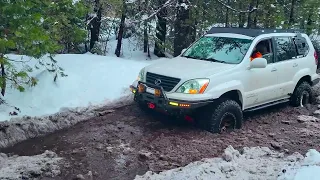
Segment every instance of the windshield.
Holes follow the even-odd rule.
[[[227,37],[220,37],[206,36],[201,38],[196,42],[188,49],[185,52],[182,56],[184,57],[202,60],[232,64],[237,64],[241,62],[251,44],[252,40],[248,39],[233,38]]]

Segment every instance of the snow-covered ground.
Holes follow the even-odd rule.
[[[136,176],[135,180],[186,180],[184,179],[194,180],[198,179],[205,180],[217,179],[224,180],[228,179],[231,180],[308,180],[315,180],[320,178],[320,153],[313,149],[309,150],[304,158],[300,153],[295,153],[289,156],[286,156],[282,153],[276,152],[264,147],[250,147],[252,148],[245,147],[241,153],[233,148],[232,146],[229,146],[221,158],[204,159],[201,161],[194,162],[184,167],[174,169],[162,172],[158,174],[150,171],[141,176]]]
[[[90,54],[64,54],[55,56],[59,66],[63,68],[68,77],[59,77],[57,82],[53,82],[54,74],[47,71],[39,65],[40,69],[36,69],[30,74],[38,79],[37,86],[28,88],[22,93],[17,90],[8,87],[4,98],[7,104],[0,105],[0,121],[4,121],[17,116],[10,116],[9,113],[14,111],[18,113],[18,117],[25,116],[39,116],[52,114],[57,112],[64,108],[86,107],[92,105],[106,104],[123,96],[128,94],[129,85],[136,79],[141,68],[151,63],[154,56],[150,59],[141,51],[134,48],[134,40],[130,39],[125,39],[123,43],[123,53],[122,58],[118,58],[113,54],[116,42],[111,40],[108,49],[108,56],[101,56]],[[34,67],[39,61],[25,56],[11,55],[7,56],[14,60],[25,61],[24,66]],[[45,62],[50,62],[49,58],[43,58]],[[18,63],[17,66],[22,69],[22,63]],[[14,107],[18,107],[21,112],[17,111]]]
[[[32,179],[36,179],[41,176],[52,177],[56,176],[60,174],[60,163],[62,159],[58,157],[56,153],[50,151],[46,151],[42,154],[33,156],[12,156],[10,157],[5,154],[0,153],[0,179],[5,180]]]

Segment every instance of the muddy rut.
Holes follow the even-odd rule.
[[[112,113],[80,123],[69,129],[59,131],[46,136],[25,141],[14,146],[0,150],[5,153],[21,155],[34,155],[42,153],[46,150],[52,150],[65,159],[62,165],[62,174],[52,179],[94,179],[98,180],[117,179],[121,180],[132,179],[137,175],[143,175],[147,170],[159,171],[187,165],[188,163],[206,158],[220,156],[225,148],[230,145],[237,149],[247,146],[266,146],[282,152],[291,153],[297,151],[303,154],[310,148],[320,150],[320,126],[311,126],[296,119],[300,115],[311,115],[317,108],[316,104],[307,108],[294,108],[285,104],[251,113],[245,113],[245,122],[243,128],[227,134],[212,134],[196,128],[189,123],[158,114],[150,116],[142,112],[134,105],[126,106],[116,110]]]

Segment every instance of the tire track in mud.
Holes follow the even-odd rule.
[[[235,149],[240,149],[245,146],[263,146],[272,148],[285,153],[292,153],[296,151],[305,154],[309,148],[320,150],[320,127],[318,123],[304,123],[297,120],[299,115],[310,115],[318,108],[314,105],[309,107],[309,110],[301,108],[295,108],[285,105],[281,105],[245,115],[245,120],[243,128],[227,134],[213,134],[196,128],[190,124],[158,114],[154,116],[144,114],[134,104],[118,109],[113,113],[100,117],[95,117],[67,129],[58,131],[47,136],[28,140],[11,147],[1,150],[1,152],[22,155],[33,155],[40,154],[47,150],[54,151],[68,163],[62,165],[62,173],[53,179],[75,179],[81,175],[87,179],[91,176],[96,180],[117,179],[122,180],[133,179],[137,174],[141,175],[150,170],[158,172],[164,170],[187,165],[191,162],[207,158],[220,156],[228,145],[232,145]]]

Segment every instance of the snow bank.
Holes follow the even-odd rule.
[[[264,147],[253,147],[251,148],[245,147],[241,153],[230,145],[225,151],[222,158],[218,158],[204,159],[201,161],[194,162],[184,167],[183,167],[161,172],[159,174],[149,171],[145,174],[141,176],[136,176],[135,180],[166,180],[173,179],[177,180],[192,179],[201,179],[205,180],[214,179],[244,180],[255,179],[260,179],[297,180],[304,180],[319,177],[320,161],[320,153],[315,150],[309,150],[305,159],[300,153],[295,153],[289,156],[285,157],[283,153],[276,152]],[[301,177],[303,179],[296,179]],[[309,173],[307,176],[304,174]]]
[[[116,100],[108,102],[105,106],[90,106],[82,108],[79,107],[75,108],[65,108],[61,111],[55,114],[48,116],[37,117],[25,116],[21,118],[14,118],[10,121],[0,122],[0,148],[4,148],[10,146],[27,139],[41,136],[66,128],[70,127],[78,123],[89,119],[95,117],[104,115],[108,113],[112,113],[113,109],[121,107],[128,105],[132,103],[133,99],[132,95],[128,95],[120,98]]]
[[[63,159],[58,157],[54,152],[46,151],[42,154],[33,156],[13,156],[9,157],[5,154],[0,153],[0,179],[12,180],[25,179],[37,179],[43,176],[50,177],[54,177],[60,174],[59,162]]]
[[[286,168],[286,172],[279,177],[278,180],[318,180],[320,176],[320,153],[314,149],[310,149],[307,153],[305,158],[301,161],[297,162],[294,166],[290,166],[286,165],[285,170]]]
[[[57,82],[53,82],[54,74],[42,69],[36,70],[30,74],[34,76],[38,79],[38,86],[28,88],[22,93],[17,90],[8,87],[5,99],[9,105],[4,104],[0,106],[0,121],[8,120],[13,116],[9,116],[9,113],[16,110],[11,106],[15,106],[20,109],[19,118],[25,115],[32,116],[39,116],[52,114],[57,112],[66,107],[71,108],[102,104],[115,100],[129,93],[128,88],[131,83],[135,80],[141,68],[149,64],[149,61],[135,60],[130,60],[107,56],[101,56],[85,54],[85,55],[66,54],[64,55],[57,55],[55,58],[68,76],[58,78]],[[24,59],[26,65],[33,67],[38,61],[24,56],[9,55],[9,58],[17,60]]]

